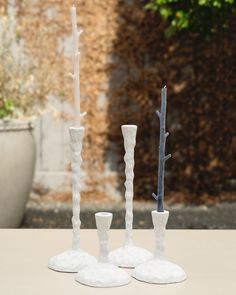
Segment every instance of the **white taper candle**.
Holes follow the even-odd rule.
[[[77,26],[77,22],[76,7],[72,5],[71,10],[71,17],[72,27],[73,47],[73,58],[72,56],[73,64],[73,73],[70,74],[74,82],[74,99],[75,103],[76,119],[77,125],[80,126],[81,117],[83,114],[81,116],[80,109],[80,59],[79,42],[79,38],[82,31],[78,31]]]

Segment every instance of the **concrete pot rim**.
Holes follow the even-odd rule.
[[[9,131],[26,130],[30,130],[34,129],[36,120],[32,118],[26,118],[24,119],[0,119],[0,132]]]

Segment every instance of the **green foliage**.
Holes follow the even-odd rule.
[[[146,8],[154,11],[159,12],[163,19],[169,22],[169,26],[166,31],[166,34],[169,36],[174,34],[178,31],[187,30],[200,33],[204,35],[208,35],[216,32],[222,28],[227,28],[228,24],[228,18],[236,12],[236,0],[149,0],[149,2],[146,6]]]
[[[0,87],[0,119],[7,117],[10,118],[18,118],[30,115],[30,111],[33,109],[34,101],[33,99],[35,91],[35,80],[32,71],[32,65],[31,67],[32,60],[26,56],[22,43],[17,34],[13,15],[10,16],[0,13]]]
[[[13,100],[4,98],[2,97],[0,97],[0,119],[7,117],[11,117],[14,111],[14,104]]]
[[[47,97],[55,88],[51,87],[54,76],[52,74],[52,63],[48,62],[45,67],[41,67],[40,59],[38,55],[34,53],[34,47],[28,47],[29,39],[27,41],[22,34],[21,27],[18,17],[16,8],[14,6],[10,6],[8,10],[0,9],[0,119],[6,117],[14,119],[18,118],[33,117],[41,113],[41,107],[43,107]]]

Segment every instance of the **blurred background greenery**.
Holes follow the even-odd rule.
[[[166,30],[166,34],[170,36],[178,32],[184,30],[202,34],[208,36],[218,32],[223,29],[229,29],[229,19],[235,14],[236,4],[234,0],[192,0],[188,1],[178,0],[151,0],[147,3],[146,8],[160,14],[164,20],[168,22],[169,26]]]

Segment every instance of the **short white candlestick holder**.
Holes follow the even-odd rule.
[[[70,127],[69,130],[70,136],[70,140],[72,159],[72,192],[73,214],[72,220],[73,232],[72,249],[64,252],[56,256],[52,257],[49,261],[48,267],[53,270],[63,272],[77,272],[83,267],[96,262],[95,257],[80,249],[80,223],[81,225],[80,216],[80,201],[81,179],[81,166],[82,160],[81,155],[82,145],[84,133],[84,127]]]
[[[113,264],[109,263],[108,258],[108,232],[111,225],[112,217],[112,213],[106,212],[100,212],[95,214],[96,224],[98,230],[98,234],[100,249],[98,262],[90,265],[84,268],[76,274],[75,280],[82,284],[94,287],[115,287],[125,285],[130,282],[130,276],[123,270]]]
[[[126,207],[126,215],[125,220],[126,224],[125,239],[123,246],[113,251],[109,254],[109,258],[111,262],[118,266],[129,268],[132,268],[152,258],[152,254],[148,251],[140,247],[135,246],[133,240],[132,233],[133,211],[133,187],[134,171],[133,173],[134,165],[134,150],[136,142],[137,125],[122,125],[122,132],[124,139],[125,154],[124,158],[126,166],[125,170],[126,178],[125,185],[126,189],[125,193]]]
[[[156,246],[154,254],[154,258],[146,262],[141,264],[134,269],[132,276],[138,280],[150,283],[162,284],[175,283],[183,281],[186,279],[186,275],[183,269],[177,265],[165,259],[164,254],[165,247],[164,243],[165,233],[166,226],[169,215],[169,211],[159,212],[155,211],[152,211],[152,219],[154,226],[154,230],[156,242]]]

